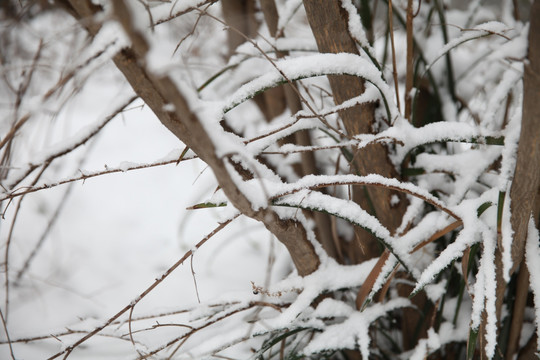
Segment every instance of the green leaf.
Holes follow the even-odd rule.
[[[497,207],[497,231],[500,235],[501,231],[502,221],[503,210],[505,198],[505,192],[499,192],[498,202]]]
[[[207,202],[203,202],[205,203],[200,203],[187,208],[189,210],[193,210],[197,209],[208,208],[223,207],[227,206],[227,203],[225,202],[217,203]]]
[[[489,207],[493,205],[493,203],[489,202],[489,201],[484,203],[477,209],[477,216],[480,217],[482,213],[486,211]]]
[[[218,78],[223,74],[229,70],[236,68],[242,62],[248,59],[246,58],[238,63],[227,66],[222,69],[213,75],[200,86],[198,87],[197,92],[200,92],[211,83]]]
[[[467,344],[467,360],[472,360],[474,356],[478,334],[478,329],[474,329],[470,328],[469,336]]]
[[[469,254],[469,258],[467,270],[467,274],[464,275],[467,276],[468,276],[469,273],[472,267],[472,266],[474,259],[475,256],[481,244],[477,243],[472,246]]]
[[[251,357],[258,359],[263,359],[263,354],[267,351],[271,349],[272,347],[288,337],[292,336],[302,331],[308,329],[300,327],[290,331],[286,330],[282,334],[271,337],[263,342],[261,348]]]
[[[425,169],[421,168],[403,168],[401,172],[403,176],[415,176],[422,175],[426,173]]]

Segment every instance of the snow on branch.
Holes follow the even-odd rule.
[[[329,75],[350,75],[360,77],[373,84],[380,92],[385,105],[388,117],[393,120],[399,117],[399,113],[392,101],[393,97],[391,91],[386,82],[382,79],[382,75],[378,69],[370,62],[357,55],[346,53],[338,54],[320,54],[276,61],[275,64],[276,68],[243,86],[227,99],[223,107],[223,112],[227,113],[240,104],[269,88],[292,81],[313,77]]]

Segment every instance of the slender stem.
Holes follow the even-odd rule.
[[[168,269],[134,300],[110,318],[102,325],[94,329],[94,330],[63,350],[48,358],[50,360],[57,358],[61,355],[65,354],[64,358],[67,358],[74,349],[87,340],[97,334],[110,325],[122,315],[128,311],[131,311],[136,305],[139,302],[155,288],[188,258],[193,254],[193,250],[189,250],[184,256]],[[221,223],[211,232],[203,238],[200,242],[196,244],[195,248],[198,249],[208,240],[239,216],[241,214],[236,214],[235,216]]]
[[[408,0],[407,11],[407,22],[406,26],[407,38],[407,44],[406,67],[406,78],[405,101],[405,118],[411,121],[412,102],[412,98],[411,94],[413,86],[413,79],[414,75],[413,66],[413,49],[414,51],[413,42],[413,0]]]
[[[395,89],[396,95],[396,100],[398,109],[401,113],[400,102],[399,89],[397,69],[395,47],[393,31],[393,17],[392,4],[392,0],[388,0],[388,23],[391,42],[392,55],[393,75]]]
[[[7,327],[6,321],[2,312],[0,308],[0,318],[2,322],[5,333],[7,338],[7,342],[9,346],[11,358],[14,360],[16,359],[14,353],[12,345],[12,341],[11,341],[9,333]]]
[[[426,202],[436,207],[451,216],[457,220],[462,221],[461,217],[434,197],[430,197],[410,189],[404,186],[383,183],[379,182],[365,181],[359,178],[358,180],[334,181],[322,182],[299,188],[295,188],[272,197],[273,200],[295,193],[301,190],[310,189],[312,190],[327,187],[341,185],[372,186],[385,188],[408,194],[421,199]]]
[[[31,193],[69,183],[82,180],[83,182],[87,179],[107,174],[123,172],[172,164],[177,164],[181,161],[188,160],[196,158],[196,156],[189,156],[178,159],[172,159],[160,161],[155,163],[143,164],[139,164],[127,167],[113,168],[108,168],[108,169],[96,172],[86,173],[81,171],[81,175],[77,177],[65,179],[57,182],[47,183],[37,186],[22,187],[9,193],[0,194],[0,202],[9,199],[11,199]]]

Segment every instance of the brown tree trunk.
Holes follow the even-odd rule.
[[[528,225],[536,194],[540,184],[540,58],[540,0],[535,0],[530,9],[530,17],[529,40],[528,59],[524,67],[524,82],[523,111],[521,129],[515,173],[510,192],[511,206],[511,221],[514,237],[512,244],[512,258],[513,262],[512,273],[517,269],[523,257]]]
[[[256,19],[255,12],[255,0],[221,0],[221,7],[224,20],[229,26],[227,34],[229,57],[233,55],[237,47],[246,42],[246,37],[251,39],[256,37],[259,25]],[[253,99],[261,111],[267,121],[270,121],[282,113],[286,107],[285,99],[282,88],[273,88],[268,90],[263,93],[256,96]]]
[[[349,34],[347,22],[347,14],[338,1],[316,0],[303,0],[306,13],[320,52],[325,53],[345,53],[359,54],[355,41]],[[401,194],[379,187],[371,187],[367,189],[355,187],[352,198],[366,210],[375,214],[381,223],[392,232],[400,225],[402,217],[407,205],[406,198]],[[359,175],[366,175],[374,173],[393,178],[397,177],[397,173],[389,160],[386,147],[379,144],[374,144],[365,148],[355,155],[352,166]],[[375,104],[365,104],[339,112],[347,133],[351,136],[364,133],[372,133],[372,127],[374,123],[374,114]],[[365,90],[365,85],[362,79],[350,76],[328,76],[335,103],[340,104],[351,98],[362,94]],[[363,250],[356,254],[355,263],[380,255],[380,249],[375,238],[363,230],[358,229],[361,244],[352,245]],[[391,206],[391,196],[397,196],[400,200],[396,207]]]
[[[242,34],[252,39],[257,32],[258,25],[255,16],[255,0],[221,0],[221,4],[223,16],[226,23],[235,29],[229,29],[227,35],[229,52],[229,56],[233,54],[236,48],[246,41]]]

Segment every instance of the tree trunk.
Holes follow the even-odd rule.
[[[303,0],[306,13],[320,52],[325,53],[345,53],[359,54],[355,41],[349,34],[347,14],[338,1],[314,0]],[[401,223],[402,216],[407,206],[407,201],[404,195],[379,187],[371,187],[367,189],[361,188],[354,188],[353,199],[369,212],[374,213],[381,223],[393,233]],[[387,147],[379,144],[373,144],[361,150],[354,158],[352,166],[359,175],[367,175],[373,173],[388,177],[396,178],[398,174],[388,159]],[[375,104],[364,104],[340,112],[339,114],[349,136],[373,132]],[[365,90],[365,85],[363,79],[350,76],[328,76],[335,103],[340,104],[351,98],[362,94]],[[380,255],[380,248],[374,237],[358,228],[361,243],[355,245],[363,250],[353,262],[359,262]],[[391,196],[397,196],[400,201],[395,207],[391,205]]]
[[[515,271],[521,262],[523,256],[528,225],[535,199],[540,183],[540,74],[540,1],[536,0],[531,6],[530,15],[529,42],[528,59],[525,63],[524,70],[524,82],[523,111],[521,129],[515,173],[510,192],[511,206],[511,221],[514,238],[512,244],[512,255],[513,265],[511,273]]]

